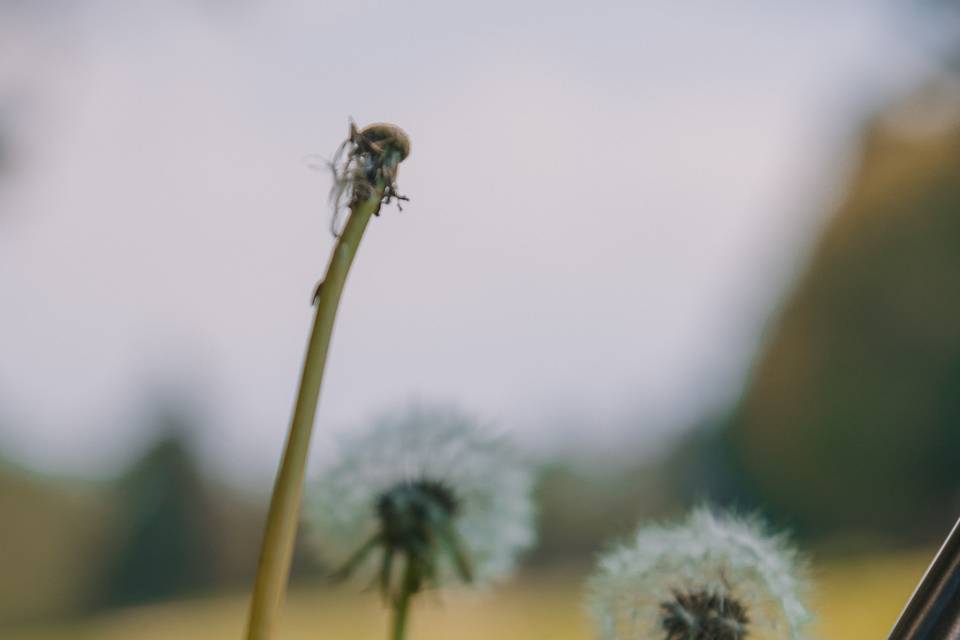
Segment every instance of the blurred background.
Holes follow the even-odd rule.
[[[284,438],[311,316],[310,297],[331,249],[328,172],[314,170],[346,136],[348,119],[395,122],[409,131],[414,147],[399,176],[410,205],[374,220],[359,254],[338,318],[314,443],[314,464],[331,454],[337,435],[416,400],[449,401],[512,434],[539,466],[540,544],[514,585],[476,600],[454,595],[415,620],[415,634],[424,638],[589,638],[579,602],[580,581],[595,553],[645,519],[675,515],[701,499],[761,511],[814,553],[819,632],[831,638],[884,636],[960,509],[960,15],[952,1],[855,0],[778,3],[388,3],[0,0],[0,636],[18,639],[240,637],[270,486]],[[373,596],[325,586],[323,566],[301,549],[282,638],[382,636],[385,621]]]

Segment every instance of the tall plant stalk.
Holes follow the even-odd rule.
[[[379,212],[381,204],[397,196],[394,183],[397,164],[409,153],[409,141],[401,130],[391,125],[372,125],[360,131],[351,126],[351,136],[344,146],[349,145],[350,152],[342,167],[334,166],[336,195],[346,191],[351,194],[349,218],[335,245],[326,274],[317,292],[315,318],[306,353],[293,415],[272,495],[260,555],[249,615],[247,640],[266,640],[270,637],[286,590],[297,529],[308,452],[328,350],[336,313],[347,276],[370,218]]]
[[[405,640],[406,636],[407,623],[412,597],[418,589],[417,569],[415,563],[408,559],[400,591],[395,598],[392,605],[393,609],[393,616],[390,640]]]

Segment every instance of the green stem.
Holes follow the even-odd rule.
[[[408,558],[400,591],[393,604],[393,620],[391,636],[391,640],[404,640],[406,636],[406,629],[411,601],[412,597],[416,591],[417,575],[417,571],[414,560]]]
[[[273,490],[259,561],[250,610],[247,634],[247,640],[268,640],[286,589],[296,534],[309,444],[329,345],[337,309],[347,275],[366,227],[372,215],[377,211],[384,193],[384,184],[378,184],[367,199],[354,205],[346,225],[336,244],[316,302],[316,315],[306,354],[290,429]]]

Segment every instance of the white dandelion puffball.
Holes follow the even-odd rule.
[[[595,619],[601,640],[731,640],[772,638],[798,640],[810,615],[800,596],[806,591],[805,564],[782,536],[769,536],[756,518],[741,518],[698,507],[681,525],[641,527],[632,542],[602,555],[587,585],[588,606]]]
[[[309,539],[322,559],[333,569],[357,561],[350,572],[369,579],[392,563],[403,567],[403,559],[393,557],[393,549],[420,557],[428,555],[431,586],[447,585],[465,577],[466,570],[458,567],[452,545],[467,558],[470,583],[481,586],[505,577],[514,567],[518,554],[532,546],[535,539],[531,473],[503,438],[495,436],[455,409],[436,406],[415,406],[407,411],[379,418],[366,430],[344,437],[335,462],[322,470],[319,477],[308,485],[305,515]],[[440,513],[451,530],[437,528],[443,536],[426,530],[431,521],[409,528],[411,518],[421,517],[424,506],[427,513]],[[391,525],[387,515],[400,513],[401,542],[389,547]],[[379,535],[380,546],[357,562],[358,547]],[[402,532],[413,534],[413,541],[404,548]],[[381,575],[382,585],[391,581]]]

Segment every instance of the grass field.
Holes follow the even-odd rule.
[[[536,573],[487,595],[448,595],[442,599],[426,596],[415,611],[410,637],[416,640],[562,640],[586,640],[592,637],[580,603],[581,572],[569,570]],[[815,569],[816,585],[813,602],[819,617],[813,636],[832,640],[884,638],[932,555],[926,552],[822,565]],[[238,640],[242,634],[247,597],[236,595],[130,609],[68,624],[4,631],[4,640]],[[340,640],[379,639],[386,637],[386,617],[373,594],[359,594],[348,588],[323,588],[297,588],[291,593],[277,637],[283,640],[317,640],[325,638]]]

